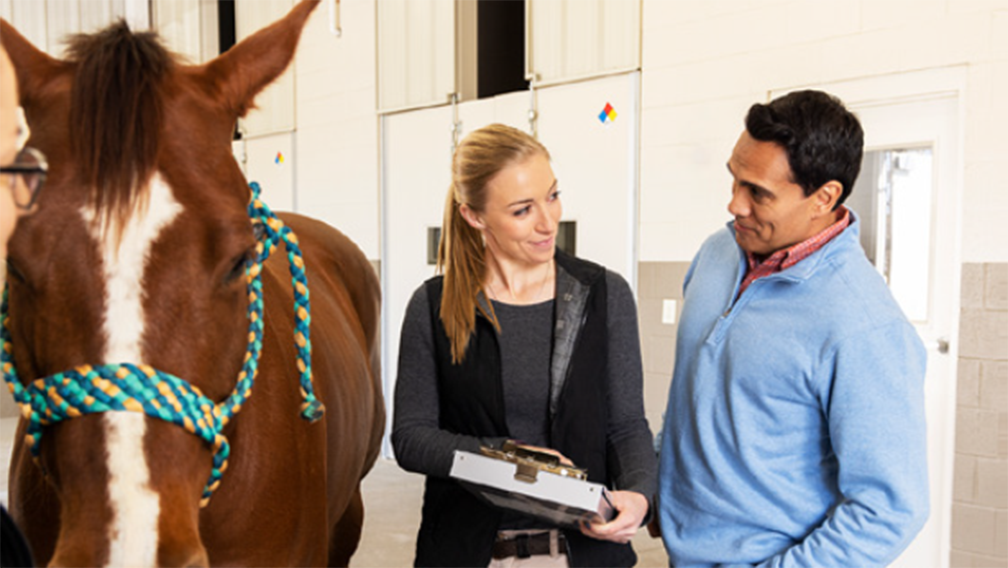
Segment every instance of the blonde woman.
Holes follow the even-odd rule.
[[[656,485],[656,459],[643,409],[641,360],[634,299],[625,280],[615,273],[557,250],[555,241],[561,212],[558,184],[551,167],[549,153],[540,143],[520,130],[497,124],[474,131],[460,143],[452,160],[452,183],[446,200],[438,263],[441,274],[425,282],[413,295],[403,323],[395,401],[393,442],[400,467],[427,475],[415,565],[419,566],[632,566],[637,558],[628,542],[650,514],[649,507]],[[448,477],[455,449],[478,452],[480,446],[500,447],[507,439],[551,449],[588,471],[590,480],[609,486],[618,515],[609,522],[565,531],[539,520],[487,505]]]

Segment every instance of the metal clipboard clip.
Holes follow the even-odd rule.
[[[587,480],[587,470],[562,464],[560,458],[556,455],[510,441],[506,441],[500,450],[485,447],[481,447],[481,454],[485,456],[515,464],[516,468],[514,476],[516,480],[531,484],[536,482],[538,473],[544,471],[565,477],[569,477],[581,480]]]

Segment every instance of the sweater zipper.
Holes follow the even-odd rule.
[[[735,308],[741,300],[743,295],[753,289],[753,286],[760,285],[764,282],[778,280],[797,281],[799,280],[789,276],[785,276],[780,273],[775,273],[755,280],[747,287],[745,291],[732,302],[722,314],[721,318],[724,319],[731,315]]]

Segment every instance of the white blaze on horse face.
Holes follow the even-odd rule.
[[[109,363],[144,363],[141,345],[146,323],[143,308],[143,278],[151,247],[161,233],[183,210],[160,175],[155,175],[150,183],[147,207],[135,211],[124,227],[113,227],[103,235],[96,211],[85,208],[83,215],[99,244],[103,259],[106,311],[103,323],[107,344],[103,360]],[[145,415],[133,412],[106,412],[103,418],[106,430],[108,469],[110,473],[108,492],[113,518],[108,537],[110,545],[109,566],[155,566],[157,561],[158,538],[159,496],[150,486],[150,472],[144,458]],[[123,236],[118,244],[113,236],[119,228]]]

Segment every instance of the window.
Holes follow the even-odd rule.
[[[478,98],[486,98],[501,94],[528,89],[529,84],[525,76],[525,0],[479,0],[477,7],[478,30],[477,39],[478,64],[476,70]]]

